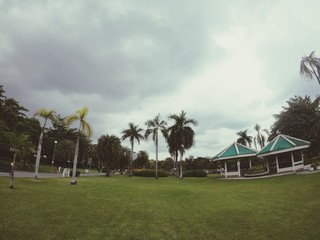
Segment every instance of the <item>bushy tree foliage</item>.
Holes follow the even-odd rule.
[[[139,151],[138,156],[137,154],[137,158],[138,159],[134,160],[134,168],[148,168],[149,158],[148,153],[145,151]]]
[[[39,121],[35,119],[26,117],[28,110],[22,106],[21,106],[19,102],[12,98],[5,97],[5,91],[2,84],[0,86],[0,153],[1,159],[7,158],[8,159],[11,155],[9,150],[10,146],[8,139],[5,137],[6,133],[11,132],[17,134],[24,134],[29,136],[29,143],[33,145],[37,145],[39,135],[41,131],[41,129]],[[32,158],[32,154],[25,154],[27,155],[23,158],[28,160]]]
[[[312,154],[318,153],[320,149],[320,109],[319,105],[320,101],[320,95],[313,100],[308,96],[303,97],[299,96],[295,96],[287,101],[288,106],[284,106],[282,111],[278,114],[275,114],[274,116],[276,120],[271,129],[271,134],[268,140],[272,140],[278,133],[280,133],[288,135],[306,140],[311,142],[310,151],[311,155]]]

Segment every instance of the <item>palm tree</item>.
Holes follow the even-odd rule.
[[[254,143],[256,150],[258,145],[260,146],[260,149],[262,149],[265,145],[267,139],[261,132],[261,126],[258,124],[257,123],[254,127],[254,129],[257,133],[257,134],[254,138]],[[267,129],[263,129],[264,132],[268,135],[269,135],[269,133]]]
[[[178,154],[179,148],[177,142],[174,137],[174,134],[170,134],[168,128],[167,144],[168,142],[168,150],[173,159],[173,168],[175,172],[176,177],[178,178],[179,176],[177,169],[178,158]]]
[[[315,51],[312,51],[309,56],[306,56],[302,57],[302,59],[300,63],[300,74],[301,76],[305,76],[310,79],[311,79],[314,77],[316,78],[319,84],[320,84],[320,58],[315,57]]]
[[[13,153],[13,161],[11,165],[10,182],[10,189],[13,189],[14,187],[13,182],[14,178],[15,164],[17,155],[22,153],[26,151],[30,146],[31,144],[29,140],[29,136],[24,134],[20,134],[18,135],[12,132],[7,132],[5,135],[10,145],[10,151],[14,152]]]
[[[150,134],[152,134],[153,141],[155,142],[156,150],[156,179],[158,179],[158,136],[159,128],[161,132],[165,139],[167,138],[167,132],[166,125],[167,125],[166,121],[160,121],[160,114],[159,114],[152,120],[148,120],[145,124],[147,127],[147,129],[145,133],[145,138],[147,139]]]
[[[92,134],[92,129],[88,122],[85,119],[87,115],[89,110],[86,106],[81,109],[77,110],[75,114],[69,116],[65,118],[66,124],[66,126],[71,127],[69,126],[75,122],[75,121],[79,120],[79,125],[78,129],[76,146],[75,151],[73,165],[73,170],[72,174],[71,185],[76,185],[77,183],[76,179],[77,159],[78,161],[79,144],[80,138],[82,133],[86,134],[89,138]]]
[[[44,108],[43,108],[34,114],[34,116],[38,116],[44,118],[44,123],[42,127],[41,133],[39,138],[39,142],[37,150],[36,160],[35,173],[34,178],[37,179],[38,179],[38,172],[40,163],[41,151],[42,147],[43,139],[44,132],[47,121],[50,120],[51,122],[55,122],[56,120],[56,112],[53,110],[48,110]]]
[[[240,131],[236,134],[240,137],[237,139],[237,143],[241,144],[245,146],[247,146],[247,144],[251,147],[252,140],[252,136],[248,136],[247,134],[247,130],[249,129],[247,129],[243,131]]]
[[[132,174],[132,170],[133,156],[134,144],[134,140],[137,140],[138,144],[140,144],[140,140],[145,138],[139,133],[144,130],[140,128],[139,129],[138,125],[134,125],[134,123],[132,122],[129,123],[129,128],[125,130],[122,131],[123,137],[122,135],[122,140],[129,138],[131,145],[131,159],[129,169],[129,175],[131,178]]]
[[[169,132],[168,140],[169,150],[174,151],[177,153],[179,152],[180,154],[180,179],[184,178],[183,177],[182,168],[182,158],[185,151],[186,150],[191,148],[194,144],[194,131],[191,127],[190,125],[197,126],[197,121],[193,119],[188,119],[186,116],[186,112],[182,111],[179,115],[173,114],[169,116],[169,119],[171,119],[175,121],[174,125],[168,128]]]
[[[111,172],[111,167],[117,162],[120,160],[122,148],[121,147],[121,142],[119,138],[114,135],[108,136],[110,135],[103,135],[98,139],[98,143],[97,147],[99,159],[104,163],[105,168],[106,172],[106,176],[110,176]]]

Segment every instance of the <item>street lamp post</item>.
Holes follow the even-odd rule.
[[[57,141],[56,139],[54,142],[54,147],[52,161],[52,171],[53,173],[53,168],[55,157],[55,152]]]
[[[10,152],[13,152],[13,160],[11,164],[11,168],[10,179],[10,189],[14,189],[14,185],[13,184],[14,178],[15,164],[16,154],[17,156],[16,150],[14,148],[10,148]]]

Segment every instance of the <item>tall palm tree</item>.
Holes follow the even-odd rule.
[[[156,149],[156,179],[158,179],[158,136],[159,128],[161,132],[165,139],[167,138],[167,130],[166,128],[167,122],[163,120],[160,120],[160,114],[159,114],[152,120],[150,120],[146,121],[145,125],[147,126],[147,129],[145,133],[145,138],[147,139],[150,134],[152,134],[152,138],[155,143]]]
[[[5,135],[10,145],[10,149],[13,153],[13,160],[11,165],[10,182],[10,189],[14,189],[13,181],[14,179],[15,164],[17,155],[26,151],[26,148],[29,148],[31,144],[29,140],[29,136],[24,134],[20,134],[18,135],[12,132],[6,132]]]
[[[111,169],[113,165],[120,160],[122,148],[120,139],[114,135],[108,136],[110,135],[103,135],[98,139],[98,143],[97,147],[99,159],[104,163],[105,168],[106,172],[106,176],[110,177],[111,173]]]
[[[78,129],[76,146],[75,151],[73,165],[73,170],[72,174],[71,185],[77,185],[76,176],[77,163],[78,157],[79,147],[79,143],[81,135],[82,132],[88,136],[86,137],[90,137],[92,134],[92,128],[89,124],[85,119],[87,115],[89,110],[86,106],[81,109],[77,110],[75,114],[69,116],[65,118],[66,124],[69,128],[71,124],[78,120],[79,121],[79,125]]]
[[[247,129],[243,131],[240,131],[236,134],[240,137],[237,139],[237,143],[241,144],[245,146],[249,145],[251,147],[252,140],[252,136],[248,136],[247,134],[247,130],[249,129]]]
[[[186,116],[186,112],[182,111],[179,115],[173,114],[169,116],[169,119],[175,120],[174,125],[168,128],[169,132],[168,140],[169,148],[175,151],[180,153],[180,179],[184,178],[183,177],[182,168],[182,158],[185,151],[186,150],[191,148],[194,144],[194,135],[195,135],[194,131],[191,127],[190,125],[195,126],[197,126],[197,121],[193,119],[188,119]]]
[[[168,150],[173,159],[173,168],[175,172],[176,177],[178,178],[179,176],[179,171],[177,171],[178,163],[178,155],[179,147],[177,142],[175,138],[174,139],[174,134],[170,134],[169,129],[167,134],[168,134],[167,138]]]
[[[261,126],[258,124],[257,123],[254,127],[254,129],[257,133],[257,134],[254,138],[254,143],[256,150],[258,145],[260,146],[260,149],[262,149],[265,145],[267,138],[261,133]],[[269,135],[269,131],[267,129],[263,129],[262,131],[266,133],[268,135]]]
[[[44,118],[44,123],[42,127],[41,133],[39,138],[39,142],[37,150],[36,160],[35,173],[34,178],[37,179],[38,179],[38,173],[40,162],[42,145],[43,141],[43,137],[46,124],[49,119],[51,122],[55,122],[56,120],[56,112],[53,110],[48,110],[44,108],[43,108],[34,114],[34,116],[38,116]]]
[[[131,122],[129,124],[129,128],[125,130],[122,131],[123,137],[122,135],[122,140],[129,138],[131,145],[131,159],[129,169],[129,175],[131,178],[132,174],[132,170],[133,156],[134,144],[134,140],[137,140],[138,144],[140,144],[140,140],[144,139],[143,134],[142,136],[140,132],[144,130],[138,127],[140,126],[133,124],[135,123]]]
[[[316,78],[319,84],[320,84],[320,58],[315,57],[315,51],[312,51],[309,56],[306,56],[302,57],[302,59],[300,63],[300,75],[305,76],[310,79],[311,79],[314,77]]]

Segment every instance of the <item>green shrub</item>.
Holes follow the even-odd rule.
[[[133,176],[150,177],[154,177],[156,176],[156,172],[155,170],[145,169],[133,169],[132,172]],[[158,177],[168,177],[168,174],[166,172],[159,170],[158,171]]]
[[[253,167],[252,167],[245,172],[248,174],[254,174],[263,173],[267,171],[266,167],[262,166],[255,166]]]
[[[203,170],[191,170],[183,172],[183,177],[207,177],[207,173]]]
[[[76,170],[76,177],[79,177],[81,172],[78,170]],[[71,168],[70,173],[71,178],[72,177],[73,171]]]

